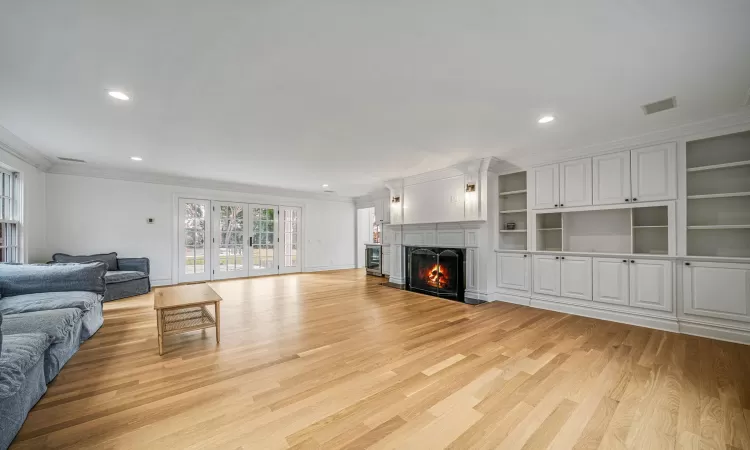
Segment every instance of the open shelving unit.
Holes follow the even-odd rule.
[[[686,155],[687,220],[686,224],[687,254],[690,256],[750,258],[750,131],[723,136],[687,142]]]
[[[499,176],[499,249],[510,250],[527,250],[527,187],[526,172],[516,172]]]
[[[667,205],[658,206],[635,206],[624,208],[617,208],[563,212],[537,213],[536,218],[536,251],[555,251],[611,254],[670,255],[670,219],[673,215]]]

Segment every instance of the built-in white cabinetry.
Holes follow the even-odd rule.
[[[617,153],[592,157],[593,173],[593,205],[616,204],[631,201],[631,159],[630,151],[625,151]]]
[[[593,301],[600,303],[605,303],[617,305],[629,305],[630,301],[630,295],[629,260],[617,258],[593,258]]]
[[[676,158],[677,150],[675,142],[660,145],[569,161],[558,164],[537,167],[533,169],[534,178],[533,209],[541,209],[577,207],[582,206],[672,200],[677,198]]]
[[[534,255],[533,259],[534,263],[533,271],[534,275],[534,281],[533,286],[534,293],[556,296],[560,295],[561,280],[560,279],[560,257],[549,255]]]
[[[496,261],[497,267],[496,284],[498,288],[509,289],[528,292],[530,289],[531,259],[527,254],[515,253],[496,253]]]
[[[672,311],[672,286],[673,282],[672,275],[672,262],[667,260],[655,260],[629,259],[630,283],[630,306],[663,311]]]
[[[587,206],[592,204],[592,162],[591,158],[565,162],[560,164],[559,207]]]
[[[592,300],[592,259],[588,257],[560,256],[560,296],[586,300]]]
[[[675,142],[660,145],[631,150],[631,185],[632,201],[638,202],[666,200],[677,199],[676,162],[677,150]]]
[[[559,164],[554,164],[533,169],[534,181],[533,209],[545,209],[558,207],[560,195],[560,179]]]
[[[709,262],[684,262],[683,266],[682,289],[684,312],[690,314],[730,320],[750,322],[750,264],[744,264]]]
[[[376,220],[377,220],[383,223],[390,223],[390,202],[388,198],[383,199],[376,199],[374,203],[374,211]]]
[[[391,255],[390,246],[384,245],[382,248],[381,268],[383,275],[390,275]]]

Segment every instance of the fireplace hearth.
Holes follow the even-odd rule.
[[[406,247],[405,251],[406,285],[407,290],[413,291],[457,301],[464,302],[465,282],[465,264],[464,249],[425,247],[419,247]]]

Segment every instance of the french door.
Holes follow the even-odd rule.
[[[179,199],[178,205],[179,209],[178,216],[179,231],[178,252],[179,282],[190,282],[211,280],[211,246],[210,242],[211,230],[211,206],[209,200]]]
[[[301,271],[301,208],[295,207],[188,199],[179,199],[179,267],[180,273],[179,282],[189,282],[297,272]]]

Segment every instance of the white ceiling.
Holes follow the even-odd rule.
[[[614,140],[740,111],[750,84],[750,0],[720,0],[444,1],[265,0],[244,2],[181,0],[76,1],[0,0],[0,125],[51,158],[62,156],[86,159],[90,165],[318,191],[325,182],[340,195],[361,195],[388,179],[439,168],[470,158],[491,155],[512,160],[527,152],[551,152]],[[645,117],[639,105],[677,95],[678,109]],[[133,102],[121,104],[107,96],[104,90],[114,88],[132,93]],[[545,127],[535,122],[544,113],[554,113],[559,120]],[[130,161],[132,154],[145,158],[140,164]]]

